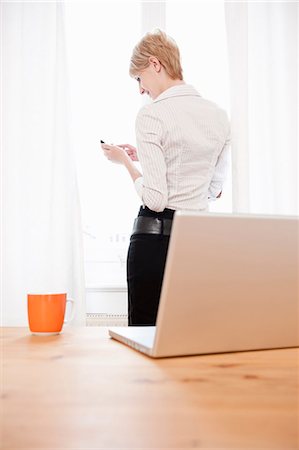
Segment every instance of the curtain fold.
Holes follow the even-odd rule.
[[[293,2],[225,2],[225,8],[230,76],[232,135],[233,210],[237,212],[296,215],[299,211],[298,204],[298,5]]]
[[[67,63],[65,52],[63,3],[1,3],[2,25],[2,91],[3,95],[2,146],[2,173],[3,252],[2,321],[4,325],[27,325],[26,295],[30,292],[44,293],[65,292],[76,301],[76,313],[73,325],[85,325],[85,294],[83,266],[83,251],[79,199],[77,189],[75,161],[69,133],[69,118]]]

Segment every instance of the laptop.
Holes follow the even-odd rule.
[[[114,327],[109,329],[109,336],[151,357],[155,358],[280,348],[299,346],[298,322],[299,318],[298,287],[299,270],[298,265],[298,249],[299,221],[298,217],[200,213],[177,211],[173,222],[161,294],[156,326],[152,327]]]

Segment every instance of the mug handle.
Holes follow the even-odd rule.
[[[69,319],[65,319],[63,323],[65,324],[69,324],[74,318],[75,314],[75,303],[76,303],[74,299],[70,298],[67,298],[66,302],[71,302],[72,304],[71,315]]]

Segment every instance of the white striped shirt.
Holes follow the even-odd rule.
[[[227,113],[212,102],[202,98],[193,86],[186,84],[180,84],[172,87],[164,91],[150,104],[143,106],[137,115],[136,124],[137,155],[144,175],[135,181],[135,187],[144,205],[154,211],[162,211],[166,208],[192,210],[207,210],[209,198],[215,198],[221,192],[226,173],[230,133],[230,128]]]

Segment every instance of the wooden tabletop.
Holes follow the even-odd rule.
[[[2,412],[2,449],[42,450],[75,449],[177,449],[211,448],[234,449],[298,449],[298,363],[299,349],[286,349],[161,359],[153,360],[109,338],[107,329],[98,327],[66,328],[61,335],[45,337],[31,335],[27,328],[1,328],[2,378],[1,382]]]

